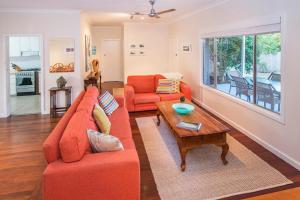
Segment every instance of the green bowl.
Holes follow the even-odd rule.
[[[192,112],[195,108],[193,105],[184,103],[176,103],[172,105],[172,107],[175,111],[176,112],[179,114],[184,115],[186,115]]]

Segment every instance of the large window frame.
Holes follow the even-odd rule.
[[[283,17],[273,17],[271,18],[266,18],[257,20],[252,20],[252,22],[241,22],[240,25],[235,24],[231,26],[227,25],[228,26],[227,31],[221,31],[209,33],[200,33],[200,41],[201,75],[201,79],[200,86],[205,90],[212,92],[229,100],[233,102],[241,105],[251,110],[263,115],[280,123],[285,124],[285,89],[285,77],[284,79],[285,72],[284,68],[285,58],[284,54],[285,50],[285,35],[284,22]],[[279,113],[275,113],[271,111],[265,109],[255,104],[255,100],[253,103],[242,100],[233,96],[208,85],[204,84],[204,55],[205,39],[210,38],[227,37],[231,37],[245,35],[254,35],[255,41],[258,34],[262,34],[275,33],[278,32],[281,34],[281,45],[280,72],[282,76],[281,79],[281,107]],[[254,90],[256,90],[256,69],[257,67],[255,62],[254,65],[253,77],[254,83]],[[261,21],[261,23],[255,25],[256,21]],[[239,27],[236,29],[234,29],[235,26]],[[256,91],[254,91],[254,95],[256,95]]]

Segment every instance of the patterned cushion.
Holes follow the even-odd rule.
[[[124,148],[122,144],[118,138],[114,136],[102,133],[89,129],[88,128],[87,133],[90,144],[94,153],[101,152],[111,151],[115,151],[124,150]]]
[[[95,120],[97,125],[101,131],[102,132],[106,134],[109,134],[111,126],[111,124],[107,116],[104,111],[99,105],[98,103],[96,104],[95,105],[93,110],[93,114],[94,120]]]
[[[119,106],[114,97],[107,91],[105,91],[102,95],[98,97],[99,105],[103,108],[104,112],[108,115],[111,115]]]
[[[158,84],[158,86],[156,90],[157,93],[166,93],[170,94],[171,93],[175,93],[180,92],[179,85],[180,87],[180,82],[179,80],[171,79],[159,79]]]

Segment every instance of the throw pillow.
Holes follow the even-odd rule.
[[[156,90],[157,93],[175,93],[180,92],[179,85],[180,85],[180,81],[179,80],[171,79],[159,79],[158,84],[158,86]]]
[[[104,111],[99,105],[100,104],[95,104],[93,111],[93,117],[96,122],[96,123],[98,127],[101,131],[102,133],[109,134],[111,126],[111,124],[107,116]]]
[[[94,153],[101,152],[111,151],[115,151],[124,150],[124,148],[122,144],[118,138],[111,135],[109,135],[102,133],[89,129],[88,128],[87,133],[90,144]]]
[[[104,112],[108,115],[111,115],[119,106],[114,97],[107,91],[105,91],[102,95],[98,97],[99,105],[103,108]]]

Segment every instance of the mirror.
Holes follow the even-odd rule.
[[[56,39],[51,39],[49,42],[49,48],[50,60],[49,58],[50,66],[49,71],[50,73],[67,72],[74,72],[75,52],[75,41],[74,39],[66,38],[58,38]]]

